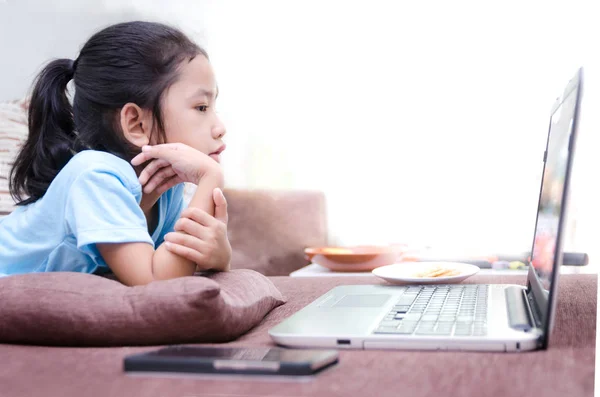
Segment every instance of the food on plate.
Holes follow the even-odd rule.
[[[450,267],[444,267],[439,265],[430,268],[426,270],[415,273],[413,277],[423,278],[427,278],[446,277],[459,275],[460,271]]]
[[[321,249],[322,253],[325,254],[352,254],[353,252],[351,249],[334,247],[326,247]]]

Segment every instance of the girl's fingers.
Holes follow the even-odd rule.
[[[162,159],[152,161],[143,169],[138,178],[141,184],[145,185],[152,176],[160,169],[170,165],[167,161]]]
[[[159,186],[169,179],[176,175],[175,171],[169,166],[168,166],[161,169],[152,175],[151,179],[144,185],[143,191],[146,193],[152,192]]]
[[[186,247],[204,254],[207,250],[206,249],[206,243],[200,239],[196,238],[195,236],[182,233],[172,232],[165,235],[164,240],[169,242],[175,244]]]
[[[210,237],[209,228],[193,220],[183,217],[175,223],[174,230],[180,232],[184,232],[198,239],[202,240],[206,240]]]
[[[177,152],[183,149],[186,146],[179,143],[170,143],[166,144],[162,144],[150,146],[151,145],[146,145],[142,147],[142,152],[137,155],[131,160],[131,164],[135,166],[142,164],[152,159],[156,159],[160,158],[168,161],[175,160],[178,156]]]
[[[215,218],[206,212],[198,208],[192,207],[188,207],[182,211],[181,216],[183,218],[188,218],[193,221],[200,224],[208,227],[214,225],[217,221]]]
[[[165,245],[167,250],[171,252],[187,259],[197,264],[202,264],[205,260],[204,255],[199,252],[179,244],[168,242],[166,240]]]
[[[144,152],[137,154],[131,161],[130,161],[133,166],[137,166],[142,164],[148,161]]]
[[[179,152],[183,150],[186,146],[182,144],[178,143],[170,143],[166,144],[162,144],[151,146],[147,145],[142,147],[142,153],[139,154],[131,161],[133,165],[137,165],[142,164],[146,161],[153,159],[162,159],[166,160],[171,163],[179,159],[180,155],[181,156]]]

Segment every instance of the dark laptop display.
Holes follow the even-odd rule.
[[[529,280],[530,292],[534,294],[540,323],[545,329],[546,344],[549,330],[547,320],[549,311],[553,308],[552,301],[556,301],[555,292],[557,277],[562,261],[562,240],[561,231],[565,229],[563,224],[567,203],[568,187],[572,160],[574,154],[576,131],[581,91],[581,69],[571,81],[563,94],[556,102],[553,108],[547,141],[543,174],[532,252]]]

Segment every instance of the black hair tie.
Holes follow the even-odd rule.
[[[77,68],[77,61],[79,60],[75,59],[77,60],[69,60],[69,72],[68,70],[69,76],[69,80],[71,80],[75,75],[75,71]]]

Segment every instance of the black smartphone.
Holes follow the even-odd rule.
[[[338,351],[332,350],[288,349],[276,347],[259,348],[253,347],[248,348],[240,347],[211,347],[183,346],[173,346],[150,352],[127,356],[124,360],[124,371],[129,372],[168,372],[216,374],[258,374],[281,375],[309,375],[314,374],[338,362]]]

